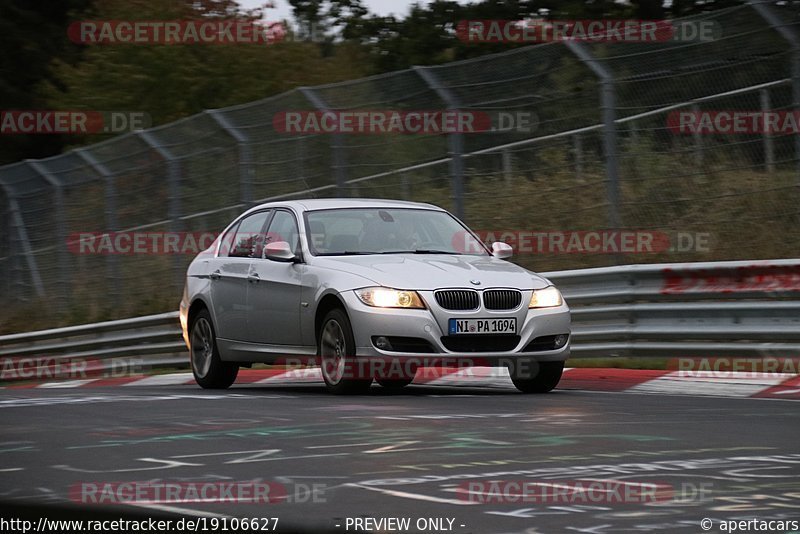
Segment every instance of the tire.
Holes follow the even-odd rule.
[[[202,309],[193,320],[189,330],[190,334],[190,359],[192,371],[196,381],[203,389],[226,389],[233,384],[237,376],[239,368],[238,364],[221,361],[216,341],[215,332],[210,314],[207,309]]]
[[[559,382],[563,372],[564,362],[538,362],[539,372],[533,377],[520,377],[511,372],[511,379],[515,387],[520,391],[524,393],[545,393],[549,392],[555,388]]]
[[[417,365],[411,366],[403,365],[399,372],[395,369],[396,365],[390,365],[390,370],[381,376],[380,374],[374,378],[381,386],[388,389],[397,390],[401,389],[412,383],[415,377],[417,370]],[[389,364],[400,363],[395,360]]]
[[[381,386],[388,389],[395,390],[401,389],[408,385],[413,381],[413,377],[409,378],[406,377],[397,379],[381,378],[376,378],[376,380]]]
[[[342,309],[336,308],[327,313],[323,321],[318,337],[318,350],[323,378],[329,391],[336,394],[357,394],[364,393],[371,387],[372,377],[360,378],[346,375],[357,369],[357,360],[355,356],[355,342],[351,324],[347,315]]]

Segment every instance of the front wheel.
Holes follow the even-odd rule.
[[[514,375],[517,373],[511,372],[511,379],[515,387],[520,391],[524,393],[546,393],[554,389],[560,381],[563,372],[564,362],[538,362],[538,372],[534,377]]]
[[[204,309],[198,313],[194,319],[190,328],[190,343],[191,367],[196,382],[205,389],[225,389],[234,383],[239,369],[237,364],[222,361],[219,355],[212,320],[209,312]]]
[[[383,387],[391,390],[395,390],[400,389],[408,385],[412,382],[414,377],[407,378],[409,377],[400,378],[377,378],[376,381]]]
[[[355,342],[350,321],[345,312],[338,308],[330,311],[324,318],[319,335],[319,351],[322,375],[329,391],[338,394],[355,394],[367,392],[371,384],[372,376],[368,373],[359,371],[358,362],[355,356]]]
[[[404,365],[402,369],[398,370],[391,366],[389,371],[380,372],[374,379],[384,388],[392,390],[398,390],[403,388],[412,383],[415,377],[417,370],[417,365]],[[389,363],[400,363],[395,361]]]

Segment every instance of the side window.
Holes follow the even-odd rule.
[[[270,224],[267,234],[266,242],[287,241],[293,251],[298,252],[299,248],[299,236],[297,224],[293,215],[285,210],[276,211],[275,215]]]
[[[262,230],[269,216],[270,211],[264,211],[253,214],[242,220],[237,229],[229,256],[234,257],[260,257],[261,249],[263,246],[263,235]]]
[[[233,246],[234,240],[234,236],[239,225],[238,223],[231,226],[228,230],[220,239],[220,244],[219,249],[218,256],[223,257],[229,256]]]

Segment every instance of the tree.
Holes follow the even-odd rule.
[[[85,11],[91,0],[45,0],[34,2],[26,0],[6,0],[0,4],[0,47],[4,52],[0,57],[0,110],[40,109],[46,107],[46,102],[38,88],[45,80],[58,87],[61,82],[51,68],[52,60],[57,59],[66,64],[73,64],[80,59],[80,50],[70,43],[64,30],[70,19]],[[63,140],[60,136],[42,135],[8,135],[0,145],[0,164],[22,159],[41,157],[58,153],[63,145]]]
[[[288,41],[269,44],[229,44],[225,45],[183,44],[121,44],[84,46],[82,62],[74,64],[58,60],[54,68],[62,84],[47,83],[45,89],[50,107],[67,109],[121,110],[140,111],[149,114],[154,125],[163,124],[211,108],[217,108],[257,100],[289,90],[299,85],[311,85],[362,76],[365,72],[352,50],[343,50],[324,59],[313,43]],[[209,0],[176,4],[162,0],[107,0],[97,6],[92,16],[95,20],[170,20],[187,19],[253,21],[260,17],[258,13],[241,11],[234,0]],[[97,139],[80,139],[75,142],[93,141]]]

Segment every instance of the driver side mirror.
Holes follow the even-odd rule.
[[[284,241],[277,241],[273,242],[267,243],[264,249],[264,257],[273,261],[290,262],[295,261],[296,257],[295,253],[293,252],[289,243]]]
[[[506,243],[502,242],[494,242],[491,247],[493,256],[502,259],[510,258],[513,254],[513,248]]]

